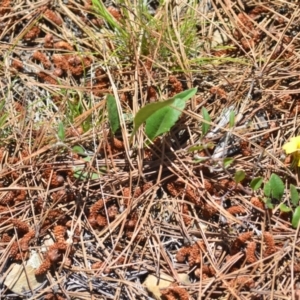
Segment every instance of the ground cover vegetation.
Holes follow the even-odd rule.
[[[0,249],[1,299],[239,299],[295,299],[300,296],[299,193],[299,130],[300,46],[299,42],[300,12],[298,1],[191,0],[167,1],[118,0],[111,2],[92,0],[15,1],[3,0],[0,6],[0,73]]]

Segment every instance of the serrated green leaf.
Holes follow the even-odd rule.
[[[279,176],[275,174],[271,174],[270,180],[269,180],[271,191],[271,193],[272,197],[278,200],[280,200],[282,197],[283,196],[285,187],[283,182]]]
[[[58,125],[58,136],[61,142],[62,140],[62,143],[65,139],[65,128],[63,123],[61,121]]]
[[[257,178],[253,178],[250,184],[251,189],[254,191],[258,190],[261,186],[263,181],[263,178],[261,177],[255,177]]]
[[[283,203],[281,203],[279,207],[281,211],[281,212],[285,212],[286,213],[291,211],[291,208],[286,205]]]
[[[107,100],[107,105],[108,117],[110,124],[111,130],[113,134],[120,128],[120,121],[117,106],[115,97],[114,97],[111,95],[107,95],[106,102]]]
[[[236,172],[234,176],[234,180],[236,183],[240,183],[243,179],[244,181],[245,176],[245,172],[243,170],[240,170],[236,171]]]
[[[201,111],[203,119],[208,122],[211,122],[211,119],[209,114],[205,107],[202,107]],[[203,122],[202,125],[202,134],[205,135],[206,135],[209,130],[210,126],[210,124],[208,124],[205,122]]]
[[[178,98],[172,103],[172,106],[168,106],[161,109],[160,109],[153,114],[146,120],[146,124],[145,131],[147,135],[150,140],[153,140],[158,136],[164,133],[169,131],[175,124],[178,120],[178,119],[181,114],[181,112],[185,107],[186,102],[185,101]],[[176,107],[177,109],[174,108]]]
[[[296,206],[299,204],[299,194],[296,188],[293,184],[290,184],[290,194],[291,200],[293,205]]]
[[[230,128],[233,128],[235,124],[235,111],[231,110],[229,116],[229,124]]]
[[[230,166],[234,161],[234,159],[232,158],[224,158],[223,163],[224,168],[226,168]]]
[[[268,182],[264,184],[264,195],[268,197],[272,196],[271,195],[271,186],[269,182]]]
[[[83,154],[85,153],[84,149],[80,146],[77,145],[72,148],[72,149],[74,153]]]
[[[153,103],[149,103],[139,110],[134,118],[134,129],[132,135],[133,136],[141,125],[151,116],[157,111],[171,105],[175,102],[176,99],[179,99],[185,102],[186,101],[196,94],[197,90],[196,88],[192,88],[192,89],[187,90],[176,95],[170,99],[165,101],[157,102]]]
[[[292,226],[295,228],[297,228],[299,223],[300,217],[300,206],[298,206],[295,210],[293,214],[292,221]]]

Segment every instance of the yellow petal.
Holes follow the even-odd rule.
[[[283,147],[283,150],[287,153],[285,154],[290,154],[298,150],[297,146],[297,142],[295,141],[291,141],[283,145],[282,149]]]
[[[291,142],[292,142],[296,144],[298,149],[300,149],[300,136],[295,137],[291,138]]]

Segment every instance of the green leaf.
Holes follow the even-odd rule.
[[[272,197],[278,200],[279,200],[282,198],[284,191],[285,187],[283,182],[279,176],[275,174],[271,174],[271,176],[269,182],[270,184]]]
[[[2,111],[6,102],[7,101],[3,100],[0,102],[0,111]]]
[[[0,115],[0,128],[4,125],[8,117],[8,113],[4,113],[1,117]]]
[[[83,171],[80,169],[79,169],[74,172],[74,176],[76,179],[85,180],[89,179],[93,180],[101,178],[100,177],[100,175],[96,173],[81,172]]]
[[[201,111],[203,119],[208,122],[211,122],[211,119],[209,114],[205,107],[202,107]],[[204,135],[209,131],[210,125],[205,122],[203,122],[202,125],[202,134]]]
[[[286,212],[286,213],[291,211],[291,208],[286,205],[283,203],[281,203],[279,207],[281,211],[282,212]]]
[[[213,149],[215,146],[215,144],[211,142],[197,146],[190,146],[192,147],[188,148],[188,152],[199,151],[201,151],[205,149]]]
[[[274,207],[270,198],[266,198],[262,201],[264,201],[268,209],[273,209]]]
[[[159,102],[151,103],[148,104],[139,110],[134,118],[134,129],[132,135],[133,136],[141,125],[153,114],[157,111],[168,106],[172,105],[175,101],[177,99],[179,99],[183,101],[186,101],[196,94],[197,90],[196,88],[193,88],[180,93],[176,95],[172,98],[168,100]]]
[[[272,196],[271,195],[271,186],[269,182],[268,182],[264,184],[264,195],[268,197]]]
[[[228,167],[233,163],[234,159],[232,158],[224,158],[223,163],[224,168],[227,168]]]
[[[58,125],[58,136],[61,142],[62,140],[62,143],[65,139],[65,128],[63,123],[61,121]]]
[[[299,204],[299,194],[296,188],[293,184],[290,184],[290,194],[291,200],[293,205],[296,206]]]
[[[235,111],[231,110],[229,116],[229,124],[230,128],[233,128],[235,124]]]
[[[82,154],[86,154],[85,153],[84,149],[80,146],[77,145],[72,148],[72,149],[74,153]]]
[[[152,140],[156,137],[164,133],[169,131],[173,125],[177,122],[178,119],[181,114],[181,109],[182,111],[185,107],[186,102],[184,100],[180,99],[175,99],[175,100],[172,104],[172,106],[168,106],[161,109],[160,109],[154,113],[146,120],[146,124],[145,131],[149,139]],[[172,108],[174,107],[178,108],[176,109]]]
[[[236,183],[240,183],[245,177],[245,172],[243,170],[240,170],[236,171],[236,172],[234,176],[234,179]]]
[[[295,228],[297,228],[299,223],[300,217],[300,206],[298,206],[294,212],[293,214],[292,221],[292,226]]]
[[[250,186],[254,192],[255,191],[257,190],[261,187],[263,180],[263,178],[261,177],[255,177],[257,178],[253,178],[250,184]]]
[[[120,121],[117,107],[116,100],[113,96],[109,94],[106,99],[107,103],[108,117],[110,124],[111,129],[113,134],[120,128]]]

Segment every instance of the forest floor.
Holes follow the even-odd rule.
[[[141,1],[118,0],[108,3],[95,0],[16,1],[2,0],[0,10],[0,94],[0,299],[166,299],[300,299],[299,177],[298,162],[299,139],[290,139],[299,135],[300,85],[300,11],[298,1],[215,0]],[[180,117],[172,120],[169,114],[160,114],[151,126],[148,117],[136,126],[138,112],[168,99],[176,99],[183,104],[179,113],[174,102],[163,110]],[[148,133],[154,125],[162,130],[153,136]]]

